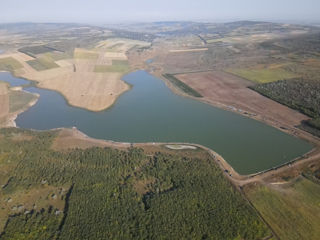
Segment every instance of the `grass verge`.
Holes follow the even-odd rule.
[[[279,237],[280,239],[295,240],[314,240],[318,239],[320,232],[319,224],[320,220],[320,185],[317,184],[303,177],[299,177],[294,183],[289,186],[280,186],[274,187],[260,186],[252,187],[246,190],[247,195],[257,210],[261,213],[263,217],[268,223]]]
[[[15,59],[11,57],[7,57],[3,58],[0,58],[0,70],[5,71],[13,71],[17,69],[23,68],[22,64]]]
[[[192,88],[178,79],[172,74],[163,74],[163,78],[164,77],[169,80],[172,84],[181,90],[185,93],[191,96],[201,98],[199,97],[203,97],[202,95]]]
[[[297,77],[296,75],[285,70],[281,68],[275,68],[269,69],[271,68],[268,68],[264,69],[227,69],[226,71],[233,74],[257,83],[266,83],[273,82],[278,80],[291,79]]]
[[[12,113],[18,111],[22,109],[28,104],[36,98],[33,94],[22,91],[10,91],[9,98],[9,109],[10,113]]]

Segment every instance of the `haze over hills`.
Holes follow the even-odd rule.
[[[11,0],[13,1],[3,3],[2,8],[6,10],[0,15],[0,22],[77,22],[86,24],[91,23],[99,24],[103,23],[138,22],[171,21],[201,21],[222,22],[244,20],[273,21],[278,21],[282,22],[287,21],[303,22],[308,21],[319,22],[319,1],[315,0],[305,0],[302,5],[301,0],[286,0],[278,1],[274,0],[264,1],[246,0],[242,1],[234,0],[221,1],[213,0],[185,1],[180,0],[172,1],[167,0],[150,2],[145,0],[138,0],[134,2],[127,0],[120,0],[112,3],[101,0],[93,0],[89,5],[86,1],[80,0],[73,0],[65,1],[59,0],[48,2],[37,0],[30,0],[27,5],[19,0]]]

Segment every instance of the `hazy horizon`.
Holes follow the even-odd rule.
[[[133,22],[174,21],[211,21],[222,22],[242,20],[278,21],[300,23],[310,22],[320,23],[320,1],[314,0],[305,0],[303,3],[299,0],[282,0],[281,2],[274,0],[265,1],[247,0],[228,0],[223,2],[212,0],[200,0],[196,1],[180,0],[173,1],[165,0],[157,2],[142,0],[133,1],[127,0],[112,1],[94,0],[90,1],[82,0],[70,0],[66,2],[61,0],[52,1],[28,0],[30,1],[16,0],[2,2],[2,13],[0,16],[0,23],[25,22],[63,22],[86,23],[110,23]]]

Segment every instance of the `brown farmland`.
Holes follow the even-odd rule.
[[[205,101],[214,105],[218,105],[228,109],[242,113],[246,113],[252,116],[268,122],[271,122],[277,126],[286,126],[293,127],[299,125],[302,120],[308,119],[308,117],[298,112],[265,97],[248,88],[254,83],[221,71],[211,71],[209,72],[205,72],[181,74],[175,75],[179,79],[197,91],[203,96]]]

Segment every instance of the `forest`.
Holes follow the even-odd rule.
[[[207,153],[198,154],[199,150],[185,150],[187,154],[162,152],[160,147],[158,152],[150,155],[140,148],[130,148],[126,150],[93,147],[88,149],[76,149],[60,152],[52,149],[51,145],[59,131],[37,132],[11,128],[0,130],[0,169],[6,169],[0,172],[0,202],[7,202],[0,211],[1,217],[7,216],[0,239],[168,239],[262,239],[271,235],[270,231],[240,193],[227,181],[222,172]],[[45,189],[53,189],[54,193]],[[40,192],[47,192],[43,196]],[[21,192],[27,193],[21,196]]]
[[[251,88],[259,93],[287,106],[297,110],[309,116],[314,119],[304,122],[301,126],[306,125],[316,129],[312,133],[317,133],[320,128],[320,87],[318,81],[313,80],[292,79],[288,80],[284,80],[268,83],[256,85]]]

